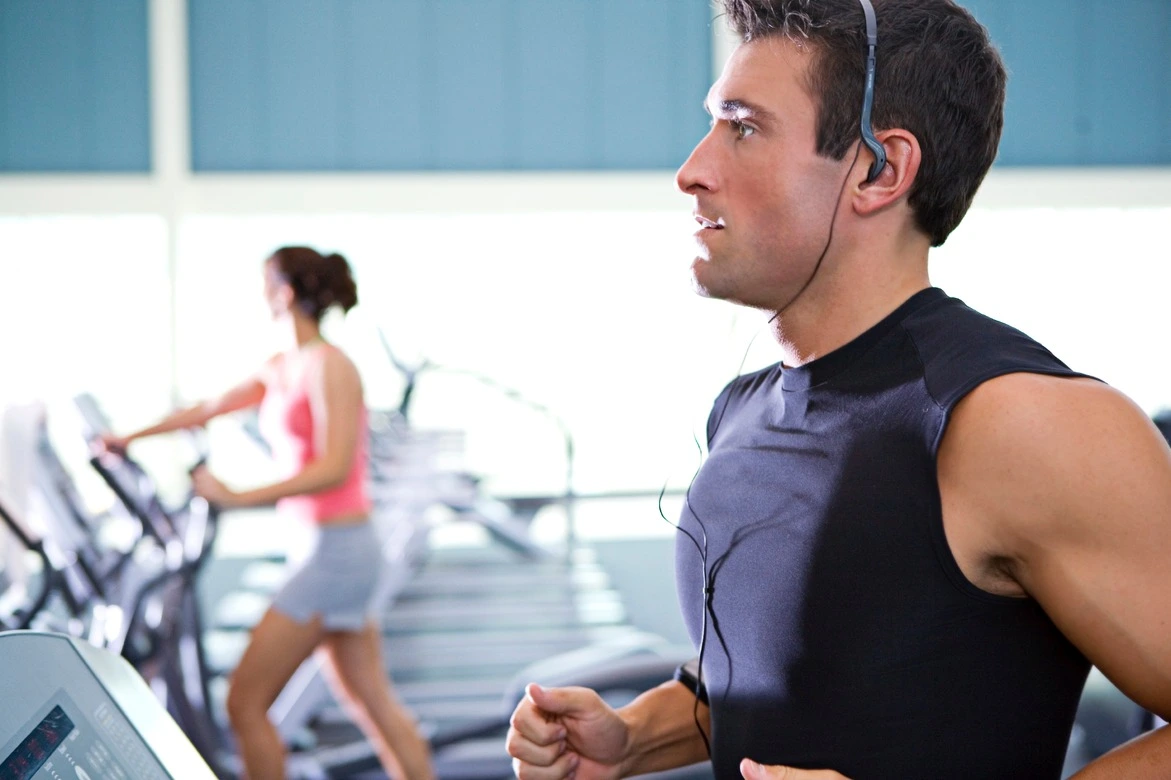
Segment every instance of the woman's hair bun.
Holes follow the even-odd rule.
[[[331,306],[338,306],[346,313],[358,303],[357,289],[350,266],[345,257],[338,253],[323,255],[313,248],[300,246],[287,246],[275,250],[270,259],[279,275],[293,290],[295,304],[305,314],[318,321]]]

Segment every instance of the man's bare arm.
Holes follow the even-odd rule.
[[[583,688],[542,688],[531,685],[513,715],[507,745],[518,778],[536,777],[558,780],[573,775],[581,780],[609,780],[692,764],[709,758],[696,726],[696,697],[681,682],[669,681],[642,694],[630,704],[618,710],[611,709],[594,691]],[[706,733],[710,729],[708,708],[700,703],[697,716]]]
[[[983,384],[957,407],[940,453],[941,488],[949,491],[949,502],[967,515],[952,527],[959,534],[974,521],[988,555],[1004,561],[1004,570],[1026,595],[1036,599],[1059,628],[1116,686],[1139,704],[1167,719],[1171,712],[1171,450],[1146,415],[1124,395],[1101,383],[1016,373]],[[1088,767],[1078,777],[1141,777],[1157,765],[1160,776],[1171,776],[1171,733],[1164,730],[1129,744]]]

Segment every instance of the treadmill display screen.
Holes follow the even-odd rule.
[[[4,760],[0,767],[0,780],[32,780],[44,765],[51,762],[53,755],[74,730],[74,724],[60,705],[54,707],[15,749]]]
[[[4,748],[9,751],[0,764],[0,780],[165,780],[166,777],[131,726],[109,702],[101,702],[89,718],[81,714],[82,710],[61,690],[45,706],[47,712],[43,717],[31,719],[20,734],[28,734],[16,743],[9,742]]]

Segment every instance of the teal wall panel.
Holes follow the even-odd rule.
[[[189,53],[190,67],[193,76],[190,80],[191,121],[193,165],[198,170],[205,159],[221,160],[223,170],[250,170],[262,164],[267,132],[266,90],[268,63],[261,41],[266,28],[264,8],[257,3],[228,0],[201,0],[190,4],[189,33],[191,40],[204,42],[199,46],[192,46]]]
[[[330,167],[336,167],[339,156],[339,128],[347,123],[349,101],[345,100],[350,79],[342,77],[343,48],[347,46],[338,33],[350,4],[336,2],[336,13],[319,14],[322,0],[280,0],[279,5],[269,5],[263,48],[267,52],[266,75],[266,92],[286,90],[292,99],[265,101],[267,136],[264,148],[273,167],[280,169],[311,168],[317,159],[331,160]]]
[[[671,169],[679,165],[707,127],[700,103],[711,81],[710,8],[705,0],[189,0],[192,163],[195,171]],[[965,0],[1003,52],[1010,74],[1005,133],[998,166],[1095,165],[1171,165],[1171,1],[1156,0]],[[0,172],[147,172],[150,167],[148,0],[1,0],[0,5]]]
[[[599,0],[601,16],[606,31],[600,65],[603,74],[602,155],[614,167],[677,168],[707,130],[708,118],[701,105],[711,82],[710,48],[704,36],[711,37],[706,25],[688,24],[688,18],[678,14],[663,15],[659,0]]]
[[[507,135],[519,118],[515,109],[514,67],[518,42],[505,14],[511,4],[506,0],[447,0],[431,7],[432,16],[429,28],[432,33],[434,79],[429,97],[431,122],[426,129],[433,141],[433,157],[429,167],[450,169],[515,168],[515,147]]]
[[[1098,164],[1140,164],[1154,161],[1171,165],[1171,3],[1167,0],[1094,0],[1089,4],[1090,12],[1083,15],[1080,39],[1087,44],[1090,57],[1083,69],[1088,106],[1087,131],[1089,148],[1083,151]]]
[[[591,168],[603,163],[601,125],[604,110],[603,87],[595,61],[604,41],[604,20],[596,9],[596,0],[569,0],[552,4],[543,0],[519,0],[513,4],[517,37],[527,43],[517,52],[515,105],[508,109],[525,118],[517,127],[514,138],[516,159],[522,168]],[[566,35],[575,35],[575,46],[566,46]]]
[[[661,169],[677,167],[707,128],[701,102],[710,82],[712,8],[704,0],[242,0],[189,0],[193,168],[198,171]]]
[[[1171,165],[1171,45],[1171,2],[1160,0],[964,0],[963,4],[988,28],[1009,69],[1006,124],[998,166]]]
[[[146,0],[3,0],[0,4],[0,172],[147,172],[150,168],[149,71]]]
[[[349,44],[346,49],[347,64],[353,75],[346,85],[345,102],[349,112],[338,131],[342,140],[337,167],[343,170],[371,169],[388,170],[411,168],[433,157],[433,141],[431,135],[436,118],[428,115],[428,102],[435,89],[431,83],[433,54],[426,43],[431,18],[425,11],[429,0],[406,0],[392,3],[385,0],[356,0],[345,21]]]

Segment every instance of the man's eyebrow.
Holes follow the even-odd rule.
[[[775,121],[775,115],[770,111],[762,107],[747,101],[738,99],[719,101],[718,108],[718,116],[723,117],[753,118],[765,121]],[[710,103],[705,99],[704,108],[709,114],[713,114]]]

